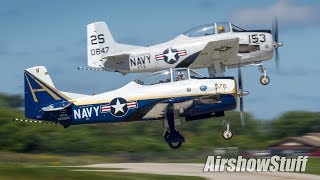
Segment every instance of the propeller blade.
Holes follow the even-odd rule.
[[[274,31],[275,29],[275,33],[274,37],[276,42],[278,42],[279,39],[278,34],[278,25],[277,18],[276,16],[274,21],[275,27]]]
[[[272,24],[272,28],[274,39],[275,54],[275,58],[276,68],[277,72],[279,72],[280,65],[280,61],[278,48],[282,46],[283,45],[280,41],[279,43],[278,25],[277,17],[276,16]]]
[[[240,64],[240,60],[239,58],[238,65],[238,84],[239,90],[238,94],[240,101],[240,115],[242,127],[244,127],[244,118],[243,103],[243,87],[242,76]]]
[[[242,127],[244,127],[245,124],[244,119],[243,103],[243,99],[244,98],[240,97],[240,115]]]
[[[238,83],[239,89],[242,93],[243,88],[242,90],[242,76],[240,64],[240,60],[239,59],[238,66]]]
[[[276,70],[279,71],[279,67],[280,69],[279,65],[280,66],[279,62],[280,64],[279,60],[280,62],[279,56],[279,52],[277,47],[275,50],[275,58],[276,66]]]

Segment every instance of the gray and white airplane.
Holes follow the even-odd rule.
[[[231,23],[221,22],[207,24],[193,28],[167,42],[146,47],[122,44],[116,42],[113,37],[106,23],[104,22],[95,22],[87,25],[87,44],[88,66],[91,68],[85,68],[79,67],[79,69],[110,71],[115,71],[123,74],[139,72],[151,72],[171,68],[177,68],[186,67],[194,69],[203,68],[208,68],[209,76],[222,76],[226,68],[234,68],[240,66],[252,65],[257,66],[263,75],[260,79],[261,84],[266,85],[271,81],[267,75],[267,69],[263,66],[262,62],[272,59],[274,48],[276,52],[276,61],[278,65],[278,48],[283,45],[278,39],[278,26],[276,20],[272,35],[270,30],[246,30]]]

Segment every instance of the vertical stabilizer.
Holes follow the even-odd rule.
[[[93,22],[95,23],[88,24],[87,27],[87,45],[88,65],[89,67],[98,68],[103,68],[103,61],[102,59],[108,56],[108,55],[116,52],[116,43],[106,23],[104,22]]]

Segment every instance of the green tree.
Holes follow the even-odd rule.
[[[291,136],[298,136],[306,133],[313,132],[320,132],[320,113],[318,112],[306,112],[303,111],[299,112],[288,112],[283,114],[282,116],[277,119],[272,121],[271,125],[272,131],[270,135],[272,137],[275,139],[279,139]]]
[[[23,106],[24,102],[23,97],[19,95],[11,95],[0,93],[0,107],[6,107],[15,108],[19,108]]]

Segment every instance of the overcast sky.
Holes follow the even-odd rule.
[[[250,91],[251,95],[245,98],[245,110],[262,119],[272,119],[287,111],[298,110],[320,111],[320,97],[319,93],[320,85],[320,55],[319,51],[320,29],[320,1],[312,0],[299,1],[289,0],[275,1],[265,0],[221,1],[199,0],[175,0],[138,0],[134,1],[114,0],[76,0],[63,1],[9,0],[2,0],[0,8],[0,84],[0,92],[12,94],[23,94],[23,70],[31,66],[40,65],[46,66],[57,88],[65,91],[83,93],[97,93],[119,88],[142,74],[131,74],[124,76],[118,73],[82,71],[77,70],[77,66],[86,66],[86,24],[96,21],[106,21],[116,40],[121,43],[137,45],[150,45],[164,42],[195,26],[218,21],[230,21],[240,27],[270,29],[273,17],[277,15],[279,23],[279,36],[284,45],[280,50],[280,73],[275,72],[275,63],[272,59],[264,64],[268,69],[271,82],[267,87],[259,84],[260,73],[256,67],[247,67],[242,69],[244,81],[244,89]],[[236,75],[236,70],[228,70],[227,75]]]

